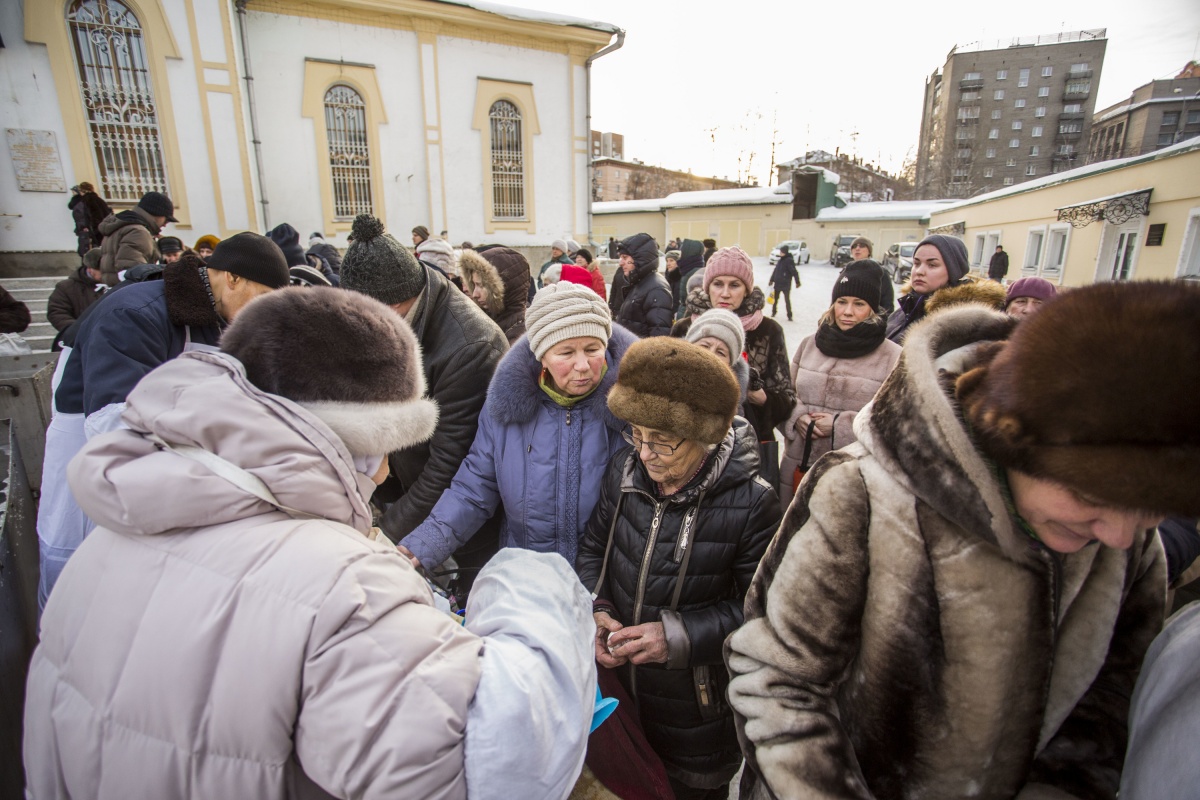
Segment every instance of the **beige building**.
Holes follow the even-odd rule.
[[[829,207],[821,209],[813,219],[797,220],[792,223],[792,238],[805,240],[814,260],[825,260],[830,256],[832,245],[839,236],[846,235],[864,236],[872,241],[874,257],[879,260],[891,245],[899,242],[918,241],[923,237],[933,211],[957,201],[950,200],[849,203],[842,207]]]
[[[1010,259],[1009,279],[1036,275],[1068,287],[1110,280],[1187,278],[1200,281],[1200,139],[1192,139],[1149,154],[1086,166],[938,208],[930,218],[930,231],[958,235],[966,241],[974,266],[984,269],[997,243],[1007,249]]]

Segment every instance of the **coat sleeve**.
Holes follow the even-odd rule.
[[[57,285],[47,301],[47,319],[57,331],[61,332],[71,325],[76,319],[75,313],[67,286],[67,282],[63,281]]]
[[[743,624],[743,604],[758,565],[771,539],[777,530],[782,512],[777,493],[768,487],[765,491],[759,492],[742,529],[743,533],[738,542],[731,568],[736,586],[736,597],[724,600],[705,608],[680,612],[679,616],[686,631],[690,648],[690,658],[687,668],[722,663],[722,646],[727,636]]]
[[[171,337],[166,318],[158,319],[135,308],[113,308],[109,313],[96,315],[93,326],[88,330],[86,341],[79,343],[81,363],[86,378],[83,391],[83,410],[85,415],[91,415],[108,405],[124,403],[129,393],[145,375],[169,359]]]
[[[647,294],[643,302],[644,322],[647,330],[646,337],[657,336],[669,336],[674,322],[674,303],[669,290],[659,284]]]
[[[805,414],[808,410],[797,400],[787,419],[781,426],[781,432],[789,443],[798,438],[800,434],[797,428],[799,418]],[[789,373],[792,386],[795,392],[796,381],[805,343],[801,342],[791,359]]]
[[[471,446],[486,393],[481,385],[481,375],[490,378],[505,350],[489,342],[461,348],[458,356],[448,363],[436,386],[428,387],[428,395],[438,403],[439,420],[429,444],[430,456],[420,475],[406,490],[403,496],[388,508],[381,525],[393,541],[399,541],[425,520],[451,482]]]
[[[141,225],[129,225],[122,232],[114,262],[117,272],[142,264],[154,262],[155,245],[154,240],[149,230]]]
[[[27,306],[2,287],[0,287],[0,333],[18,333],[26,330],[31,322],[31,315]]]
[[[756,792],[752,797],[868,799],[872,797],[859,770],[853,747],[842,724],[838,706],[839,687],[859,649],[868,571],[868,500],[865,486],[854,459],[842,452],[823,457],[801,488],[758,568],[745,603],[745,624],[726,641],[725,656],[732,678],[728,691],[738,736]]]
[[[1127,744],[1130,701],[1143,660],[1154,638],[1161,629],[1165,613],[1166,563],[1163,549],[1156,531],[1145,536],[1138,551],[1130,553],[1130,575],[1123,604],[1117,618],[1107,657],[1092,685],[1036,757],[1029,773],[1029,783],[1018,797],[1023,799],[1049,795],[1043,787],[1052,787],[1074,798],[1116,797]]]
[[[401,542],[429,569],[441,564],[456,550],[468,541],[493,514],[500,503],[500,496],[497,478],[495,427],[485,402],[476,436],[470,451],[460,466],[448,490],[443,493],[427,519]]]
[[[393,553],[373,552],[348,565],[318,611],[302,671],[301,710],[295,729],[295,753],[308,776],[330,793],[339,797],[384,798],[392,797],[465,798],[464,739],[468,708],[481,678],[482,640],[430,604],[429,593],[414,572]]]

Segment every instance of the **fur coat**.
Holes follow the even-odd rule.
[[[1153,531],[1138,533],[1128,551],[1093,545],[1069,556],[1053,553],[1022,532],[1008,512],[1002,489],[964,427],[952,391],[955,378],[976,364],[987,343],[1006,339],[1014,324],[1000,313],[972,306],[944,311],[911,331],[896,369],[854,423],[858,443],[827,455],[809,472],[763,560],[746,600],[746,624],[726,642],[726,658],[733,676],[729,693],[747,763],[742,798],[892,798],[956,799],[1115,798],[1125,747],[1129,699],[1146,649],[1163,623],[1166,559]]]

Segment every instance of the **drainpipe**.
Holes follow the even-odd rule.
[[[263,230],[270,230],[269,209],[263,166],[262,151],[258,123],[253,80],[245,21],[246,6],[247,0],[236,0],[235,4],[242,51],[252,140],[254,149],[256,170],[259,186],[263,220]]]
[[[592,237],[592,213],[593,193],[592,189],[594,178],[593,156],[590,136],[592,115],[591,110],[591,66],[594,61],[601,57],[621,48],[625,37],[625,29],[618,29],[615,41],[611,41],[607,46],[588,57],[585,62],[585,76],[586,128],[588,132],[587,208],[587,245],[591,247]]]

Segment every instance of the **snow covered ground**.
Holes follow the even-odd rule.
[[[811,260],[809,264],[798,266],[802,285],[800,289],[793,289],[791,293],[794,321],[789,322],[786,318],[786,306],[780,305],[776,319],[784,329],[789,361],[802,340],[815,332],[818,320],[831,303],[830,297],[835,279],[839,272],[826,261]],[[766,285],[774,268],[767,264],[768,258],[764,257],[753,258],[756,285],[762,288],[764,294],[769,294],[770,288]],[[768,317],[772,311],[769,305],[764,312]]]

